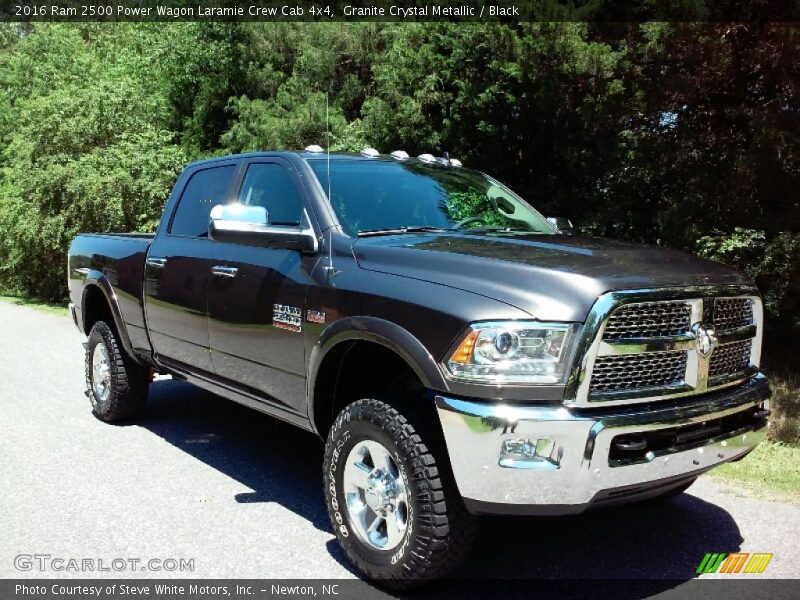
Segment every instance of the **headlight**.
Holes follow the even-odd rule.
[[[557,384],[563,383],[568,373],[572,347],[578,325],[566,323],[542,323],[533,321],[480,322],[472,325],[469,331],[447,361],[446,366],[452,378],[484,383]]]

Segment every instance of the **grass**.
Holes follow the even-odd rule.
[[[0,301],[11,303],[52,314],[56,314],[64,316],[68,316],[68,310],[65,305],[52,303],[39,300],[27,297],[10,294],[0,294]]]
[[[772,355],[765,356],[764,369],[769,377],[772,391],[769,441],[761,444],[749,455],[739,463],[729,463],[710,472],[713,476],[741,484],[762,496],[778,494],[795,499],[800,498],[800,372],[796,365],[787,362],[787,358],[796,356],[791,348],[775,344]],[[764,347],[770,348],[768,340]]]
[[[800,371],[786,367],[770,369],[770,365],[768,361],[765,370],[770,379],[772,391],[771,407],[772,411],[770,430],[770,439],[793,446],[800,446]]]
[[[800,447],[772,441],[768,441],[761,444],[742,461],[723,465],[711,471],[712,476],[728,481],[737,483],[753,491],[757,495],[771,498],[797,500],[800,496]]]

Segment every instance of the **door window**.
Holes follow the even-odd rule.
[[[226,195],[230,187],[236,168],[236,164],[199,170],[191,177],[184,190],[179,202],[176,213],[170,228],[170,233],[174,235],[193,237],[203,237],[207,236],[210,212],[214,205],[226,203]]]
[[[266,209],[269,225],[300,225],[303,221],[304,205],[302,197],[288,169],[278,163],[257,163],[249,165],[239,195],[239,202],[246,205],[261,206]]]

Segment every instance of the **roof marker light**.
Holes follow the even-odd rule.
[[[324,151],[322,147],[321,146],[316,144],[311,144],[313,145],[308,145],[305,149],[306,152],[315,153],[321,153]]]
[[[395,159],[398,160],[405,160],[409,158],[409,154],[406,152],[401,150],[397,150],[392,152],[390,156]]]
[[[369,147],[361,150],[360,154],[363,156],[370,158],[374,158],[379,156],[379,152],[376,149]]]

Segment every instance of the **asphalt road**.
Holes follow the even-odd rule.
[[[159,576],[217,578],[354,578],[330,530],[321,493],[321,445],[313,436],[181,382],[163,379],[152,384],[147,415],[134,425],[111,426],[94,419],[84,393],[82,337],[67,317],[47,314],[0,301],[0,577]],[[574,517],[484,519],[478,547],[459,576],[474,578],[613,578],[689,580],[705,552],[773,552],[775,557],[762,577],[795,578],[800,574],[800,505],[766,501],[704,476],[684,496],[659,506],[632,506],[601,510]],[[181,573],[82,573],[16,570],[13,558],[21,554],[48,554],[54,557],[103,559],[126,558],[194,558],[194,571]]]

